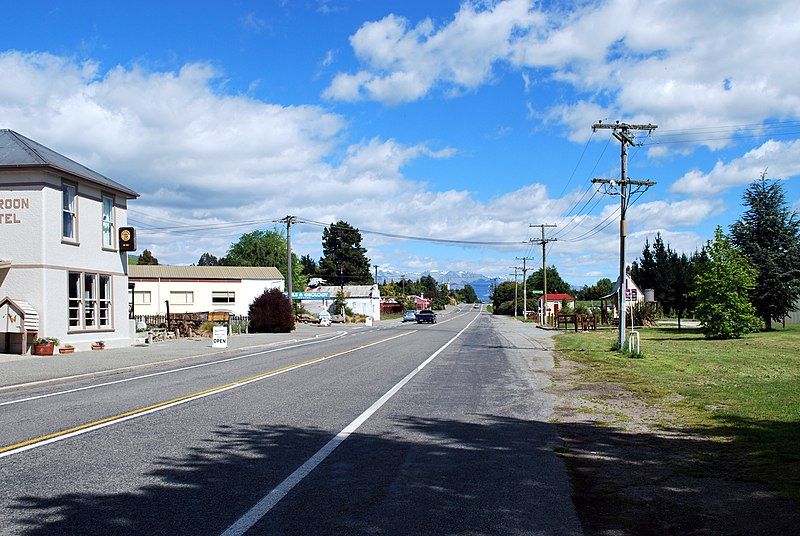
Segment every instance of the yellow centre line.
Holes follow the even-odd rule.
[[[311,365],[350,353],[378,345],[413,333],[418,330],[413,330],[351,349],[285,366],[222,385],[175,398],[73,427],[9,445],[0,448],[0,459],[11,455],[82,434],[139,416],[152,413],[194,400],[242,386],[303,367]]]

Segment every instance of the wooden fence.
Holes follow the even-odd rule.
[[[207,321],[208,313],[171,313],[168,324],[166,315],[135,315],[134,319],[137,325],[141,322],[146,323],[146,329],[162,328],[171,330],[183,328],[188,323],[196,330],[203,322]],[[245,315],[230,315],[230,334],[244,334],[249,332],[249,317]]]

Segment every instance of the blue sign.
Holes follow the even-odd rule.
[[[295,300],[325,300],[331,297],[329,292],[292,292],[292,298]]]

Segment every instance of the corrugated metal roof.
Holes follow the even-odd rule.
[[[345,297],[359,298],[368,297],[372,297],[371,293],[374,285],[345,285],[343,288]],[[331,296],[335,297],[342,288],[339,286],[319,286],[310,290],[320,292],[328,292]],[[376,292],[375,297],[379,297],[379,293]]]
[[[136,278],[189,279],[245,279],[268,280],[284,280],[283,276],[276,267],[250,267],[228,266],[185,266],[163,265],[130,265],[128,272],[129,277]]]
[[[74,161],[63,155],[9,129],[0,129],[0,167],[45,166],[69,173],[97,184],[126,194],[132,198],[140,197],[138,193]]]

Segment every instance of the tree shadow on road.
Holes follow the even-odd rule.
[[[716,473],[706,461],[725,447],[701,435],[675,431],[659,434],[625,432],[597,424],[573,423],[558,426],[565,440],[561,443],[552,424],[496,415],[464,415],[455,420],[394,415],[388,431],[370,431],[368,422],[362,431],[351,436],[255,527],[255,533],[284,534],[576,534],[580,528],[574,524],[562,462],[552,454],[554,448],[568,461],[576,493],[575,500],[586,534],[789,534],[800,525],[797,504],[777,499],[759,484],[734,480],[734,475]],[[35,482],[36,490],[12,500],[1,523],[15,522],[14,530],[30,535],[59,534],[218,534],[333,437],[325,430],[241,423],[218,427],[203,445],[188,449],[182,457],[157,458],[152,462],[126,459],[123,451],[118,454],[119,467],[98,467],[93,476],[131,470],[147,466],[147,481],[122,491],[47,493],[58,482]],[[772,426],[777,434],[797,433],[797,424],[783,430],[774,423],[729,423],[731,427]]]

